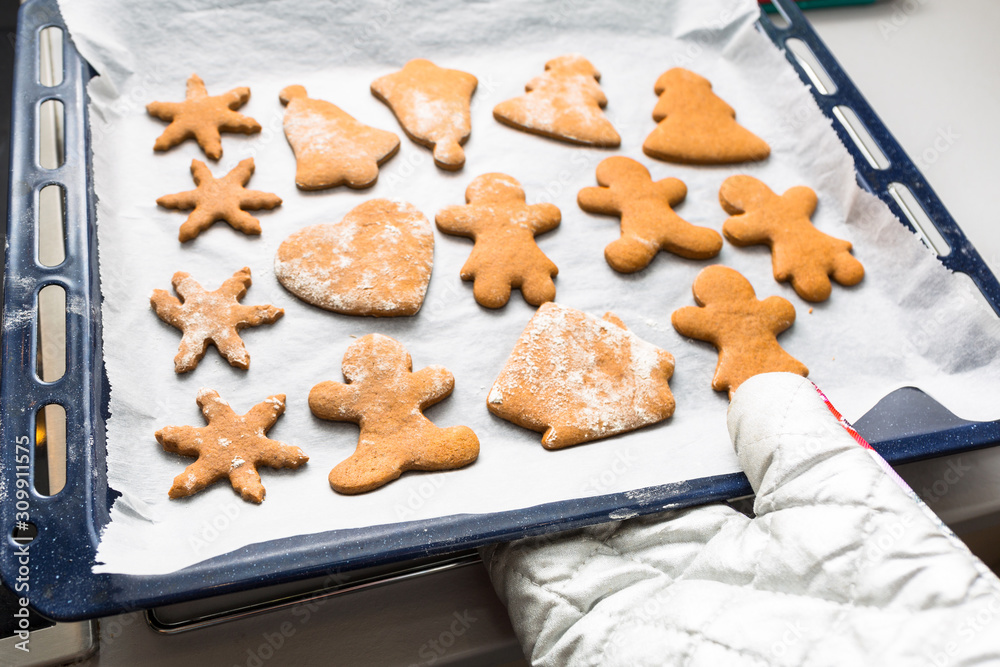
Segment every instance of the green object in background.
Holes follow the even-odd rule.
[[[809,9],[824,8],[842,6],[868,4],[872,4],[877,0],[797,0],[796,3],[799,8],[804,10]],[[766,13],[774,13],[778,10],[773,6],[769,0],[758,0]]]

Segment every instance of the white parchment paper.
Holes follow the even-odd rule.
[[[134,3],[128,0],[79,0],[60,4],[75,44],[101,75],[90,83],[95,186],[97,191],[105,357],[112,389],[108,441],[108,481],[121,495],[103,534],[95,570],[140,574],[166,573],[254,542],[294,535],[464,513],[490,512],[644,487],[738,470],[725,429],[726,397],[709,388],[717,355],[710,346],[683,339],[670,326],[671,311],[693,303],[689,288],[698,270],[715,261],[737,268],[751,281],[761,298],[778,293],[795,304],[799,320],[780,340],[849,418],[856,418],[897,386],[919,385],[965,419],[996,419],[1000,373],[998,320],[958,276],[952,276],[876,199],[857,188],[850,158],[808,92],[769,40],[755,31],[756,3],[749,0],[639,3],[456,2],[439,0],[403,3],[229,2]],[[436,233],[434,271],[423,308],[416,317],[379,319],[335,315],[300,302],[276,283],[271,265],[282,239],[306,225],[336,222],[365,199],[384,197],[410,201],[430,219],[444,206],[464,203],[464,188],[477,175],[494,170],[520,180],[531,202],[552,201],[563,211],[562,226],[538,239],[540,247],[559,267],[557,302],[598,315],[613,310],[637,335],[675,354],[676,414],[666,422],[625,435],[551,453],[540,446],[540,436],[491,416],[484,405],[489,388],[533,311],[516,292],[504,310],[479,308],[458,272],[473,247],[469,241]],[[810,306],[772,278],[768,249],[725,247],[712,262],[688,261],[662,253],[638,275],[617,275],[603,260],[603,248],[619,235],[618,219],[584,213],[574,203],[579,188],[595,184],[594,170],[603,157],[621,153],[647,164],[654,178],[678,177],[690,188],[680,216],[718,230],[727,216],[716,201],[720,183],[734,173],[751,173],[779,192],[800,183],[816,189],[820,203],[813,220],[820,230],[851,241],[868,274],[854,289],[836,286],[828,302]],[[410,350],[416,367],[444,363],[457,377],[454,395],[426,413],[439,425],[469,424],[481,438],[481,458],[463,471],[409,474],[373,493],[348,498],[331,492],[326,474],[355,449],[358,428],[311,417],[307,391],[320,380],[341,380],[340,359],[353,337],[373,332],[394,336]],[[196,71],[213,95],[247,84],[253,96],[242,110],[265,127],[257,136],[223,135],[224,156],[211,170],[219,176],[250,155],[258,168],[248,187],[278,193],[284,205],[259,214],[263,236],[247,238],[220,222],[189,244],[179,245],[175,235],[186,214],[156,207],[156,197],[192,188],[190,161],[205,158],[193,141],[159,155],[151,147],[165,125],[144,112],[149,100],[183,100],[185,80]],[[270,436],[302,447],[312,459],[300,471],[262,471],[268,498],[259,507],[242,502],[224,482],[180,502],[166,497],[172,479],[193,460],[163,452],[152,434],[165,425],[204,425],[194,395],[201,386],[217,389],[240,414],[272,393],[287,393],[288,409]],[[296,82],[368,124],[400,134],[402,146],[370,190],[303,193],[294,188],[295,160],[282,132],[278,90]],[[660,163],[641,154],[641,143],[653,128],[654,83],[660,73],[673,66],[685,66],[711,79],[718,94],[737,109],[738,120],[772,145],[772,157],[762,164],[703,168]],[[279,305],[287,312],[279,323],[242,332],[252,359],[249,372],[231,368],[212,348],[194,372],[176,377],[172,363],[181,334],[156,318],[147,301],[154,288],[168,288],[173,272],[184,269],[211,290],[245,264],[255,280],[243,303]],[[620,151],[585,149],[516,131],[492,120],[493,105],[517,95],[554,55],[581,52],[601,71],[608,116],[623,137]],[[406,139],[388,108],[369,94],[369,82],[419,56],[478,76],[465,169],[453,174],[436,169],[428,150]]]

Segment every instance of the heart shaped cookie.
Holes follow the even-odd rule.
[[[352,209],[340,223],[309,226],[294,233],[282,242],[275,257],[275,274],[283,286],[302,300],[327,310],[344,314],[382,317],[415,315],[421,307],[432,271],[434,238],[430,223],[423,214],[409,203],[374,198]]]

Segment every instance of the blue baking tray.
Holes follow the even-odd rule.
[[[621,510],[641,514],[748,495],[752,490],[743,474],[729,474],[654,487],[639,494],[612,494],[484,515],[460,515],[422,521],[320,533],[255,544],[171,574],[148,577],[92,573],[100,531],[107,523],[114,494],[106,481],[105,434],[109,390],[102,357],[100,291],[85,87],[94,72],[75,50],[53,0],[29,0],[20,10],[13,96],[9,214],[3,316],[0,442],[0,531],[7,543],[0,553],[0,576],[11,587],[27,574],[31,606],[57,620],[75,620],[165,604],[474,547],[488,543],[606,521]],[[1000,285],[925,180],[798,11],[788,0],[775,0],[790,24],[779,28],[763,15],[758,27],[783,49],[788,38],[798,38],[808,45],[838,88],[835,95],[814,94],[821,109],[831,117],[838,104],[852,108],[890,162],[887,169],[874,169],[840,122],[832,123],[855,160],[859,184],[881,198],[908,227],[907,216],[887,190],[890,183],[907,184],[952,250],[940,259],[948,268],[968,274],[1000,314]],[[859,431],[892,464],[1000,444],[1000,422],[972,423],[956,418],[916,389],[894,391],[858,422]],[[34,312],[40,288],[60,284],[67,292],[67,372],[58,382],[44,383],[35,376],[36,322],[19,314]],[[67,427],[66,487],[54,497],[39,496],[32,487],[36,411],[51,402],[65,406]],[[41,266],[36,257],[36,219],[39,191],[51,183],[64,187],[67,259],[57,267]],[[65,163],[50,171],[39,166],[37,132],[40,104],[49,98],[62,101],[65,108]],[[64,78],[57,87],[40,86],[37,51],[40,31],[50,25],[64,29]],[[38,528],[26,558],[12,537],[18,520],[28,520]],[[811,82],[798,61],[786,50],[788,59],[807,85]]]

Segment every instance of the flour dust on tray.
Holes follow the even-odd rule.
[[[414,141],[432,149],[435,163],[440,168],[453,171],[463,168],[465,160],[463,145],[469,137],[471,130],[470,103],[478,82],[475,76],[462,71],[442,68],[425,59],[410,60],[400,71],[376,79],[371,85],[371,92],[392,109],[405,133]]]
[[[275,257],[275,273],[280,283],[293,294],[308,303],[337,313],[380,317],[415,315],[422,305],[432,271],[434,239],[432,228],[425,216],[409,203],[374,198],[351,210],[340,223],[314,225],[295,232],[282,242]]]
[[[674,412],[675,402],[668,384],[674,369],[674,358],[670,353],[640,339],[628,330],[623,322],[610,312],[601,320],[586,313],[551,302],[540,307],[522,334],[488,395],[487,406],[493,414],[523,427],[543,433],[542,444],[548,449],[558,449],[634,430],[669,418]]]
[[[353,455],[333,468],[329,475],[329,483],[335,491],[346,494],[364,493],[382,486],[409,470],[434,471],[461,468],[477,460],[480,442],[474,432],[466,426],[439,427],[423,416],[422,411],[448,397],[454,389],[454,375],[442,366],[429,366],[413,373],[411,356],[399,341],[379,334],[369,334],[352,343],[343,356],[342,369],[346,383],[327,381],[313,387],[309,395],[309,405],[313,414],[322,419],[357,423],[361,428],[357,448]]]
[[[547,61],[544,74],[533,79],[525,86],[526,94],[502,102],[495,107],[493,113],[496,120],[517,129],[575,144],[602,147],[616,147],[620,145],[620,136],[602,111],[607,104],[607,98],[599,85],[600,73],[586,58],[577,54],[568,54]]]
[[[283,123],[285,135],[295,154],[297,165],[295,181],[298,188],[304,190],[319,190],[345,185],[357,189],[371,187],[377,180],[380,166],[397,153],[400,139],[394,133],[370,127],[360,122],[330,102],[309,98],[303,86],[293,85],[285,88],[279,94],[280,102],[287,107]]]

